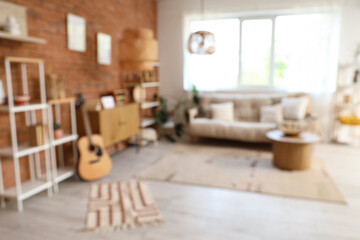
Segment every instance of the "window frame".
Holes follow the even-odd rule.
[[[185,31],[189,34],[185,34],[184,43],[186,43],[188,35],[190,34],[189,27],[192,21],[231,19],[239,19],[240,23],[239,25],[240,29],[239,34],[239,66],[238,87],[229,89],[221,90],[216,90],[214,91],[227,92],[256,91],[271,92],[275,91],[276,92],[289,92],[289,90],[274,85],[275,61],[275,40],[276,22],[276,18],[282,16],[300,15],[311,14],[327,14],[332,13],[339,17],[341,13],[340,9],[336,7],[331,7],[327,8],[305,9],[299,9],[295,12],[288,10],[273,11],[260,13],[233,14],[229,14],[208,16],[204,19],[200,19],[199,16],[195,17],[197,15],[191,15],[185,16],[184,21]],[[261,86],[262,85],[253,85],[243,84],[242,77],[242,45],[242,23],[247,20],[257,20],[259,19],[267,19],[271,20],[272,24],[271,42],[269,72],[269,84]],[[183,82],[182,86],[185,91],[189,91],[188,90],[185,85],[186,79],[185,81],[186,72],[187,68],[185,63],[183,68],[184,74]],[[184,61],[188,58],[185,47],[184,52]],[[337,52],[335,61],[337,62],[339,57]],[[337,75],[337,69],[336,72]]]
[[[254,16],[238,17],[240,24],[239,49],[239,65],[238,88],[233,90],[237,90],[242,89],[245,87],[260,89],[264,88],[268,89],[270,88],[274,88],[273,82],[274,74],[274,68],[275,46],[275,29],[276,17],[279,16],[284,16],[282,15],[260,15],[258,16]],[[272,27],[271,36],[271,42],[270,55],[269,74],[268,78],[269,82],[268,84],[263,86],[253,85],[243,84],[242,73],[243,64],[242,63],[242,38],[243,22],[249,20],[264,20],[262,19],[270,20],[271,22]],[[285,14],[288,15],[290,14]]]

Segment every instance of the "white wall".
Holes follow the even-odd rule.
[[[305,9],[309,10],[313,9],[339,7],[341,10],[341,23],[339,51],[339,62],[343,63],[347,63],[352,61],[356,46],[360,41],[360,0],[266,0],[205,0],[206,15],[210,16],[223,15],[230,15],[245,13],[265,13],[271,11],[289,11],[295,13]],[[185,45],[184,39],[184,16],[191,14],[198,14],[200,10],[200,0],[158,0],[158,26],[159,54],[161,63],[160,72],[161,85],[160,90],[160,94],[169,100],[170,105],[185,95],[183,88],[183,53]],[[331,121],[329,117],[332,107],[329,97],[323,98],[317,96],[315,104],[319,108],[318,112],[323,116],[323,122],[329,129]]]

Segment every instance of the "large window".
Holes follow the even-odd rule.
[[[269,17],[225,19],[200,21],[192,21],[190,25],[191,32],[202,30],[212,31],[215,35],[217,49],[213,55],[194,55],[185,53],[184,88],[188,90],[194,85],[200,90],[206,91],[221,90],[233,90],[248,87],[268,87],[292,91],[323,92],[330,92],[335,89],[337,57],[337,19],[335,14],[320,14],[282,15]]]

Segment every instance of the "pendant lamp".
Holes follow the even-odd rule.
[[[136,16],[136,28],[132,29],[125,29],[123,32],[123,36],[119,43],[119,58],[121,66],[123,70],[132,71],[152,71],[154,67],[153,63],[158,61],[158,41],[154,38],[154,34],[152,30],[147,28],[140,28],[139,26],[140,20],[139,9],[139,1],[141,0],[136,0],[135,8]]]
[[[157,41],[154,37],[153,31],[151,29],[143,28],[136,29],[128,29],[124,30],[123,34],[123,38],[119,41],[119,57],[121,65],[123,70],[134,71],[151,71],[154,69],[153,62],[158,61],[158,45]]]
[[[191,54],[208,55],[212,54],[214,53],[216,49],[215,44],[215,36],[213,33],[206,31],[198,31],[191,34],[188,41],[188,50]],[[201,0],[201,11],[202,19],[204,19],[204,0]]]

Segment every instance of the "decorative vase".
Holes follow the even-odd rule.
[[[54,139],[58,139],[62,138],[64,134],[62,129],[57,129],[55,130],[54,131]]]
[[[20,105],[24,105],[30,101],[31,97],[28,95],[17,95],[15,96],[14,97],[14,104],[18,106]]]
[[[11,15],[7,17],[5,22],[4,29],[5,31],[11,33],[9,34],[17,35],[21,35],[20,26],[17,22],[15,17]]]

